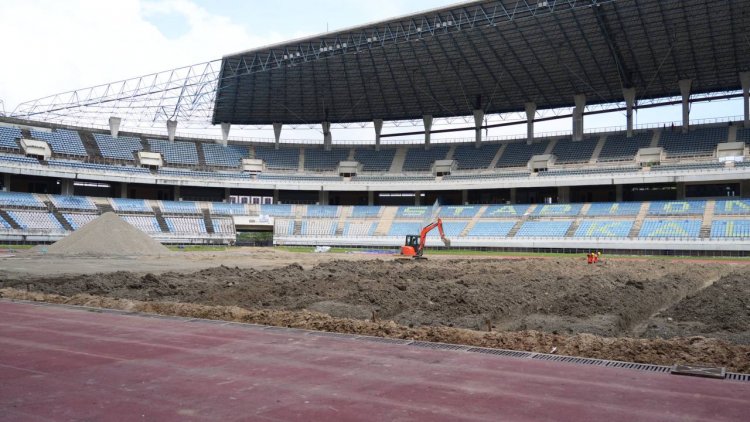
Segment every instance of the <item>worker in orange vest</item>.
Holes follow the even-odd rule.
[[[599,257],[598,252],[592,252],[593,262],[594,263],[598,263]]]
[[[594,256],[592,252],[589,252],[587,255],[587,262],[588,264],[592,264],[593,262],[593,256]]]

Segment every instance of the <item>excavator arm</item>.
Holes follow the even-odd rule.
[[[420,239],[418,248],[417,253],[418,257],[422,255],[426,239],[428,233],[436,228],[438,229],[440,236],[441,240],[446,246],[450,246],[450,241],[445,235],[441,218],[437,218],[437,220],[429,224],[422,229],[420,233]]]

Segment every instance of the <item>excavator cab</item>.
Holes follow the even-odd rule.
[[[401,247],[401,255],[406,256],[411,256],[415,257],[417,256],[421,256],[422,249],[419,248],[420,242],[420,235],[406,235],[404,246]]]

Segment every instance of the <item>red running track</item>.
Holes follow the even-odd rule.
[[[467,420],[511,421],[747,421],[750,414],[750,383],[679,376],[643,371],[514,358],[448,350],[435,350],[347,338],[324,337],[293,330],[268,330],[258,326],[112,314],[72,308],[0,301],[0,420],[140,420],[257,420],[261,421],[312,420],[448,421]]]

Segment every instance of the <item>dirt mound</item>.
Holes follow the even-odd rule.
[[[47,247],[46,254],[69,256],[149,256],[170,254],[169,250],[151,237],[128,223],[112,212],[108,212],[80,228],[64,238]]]

